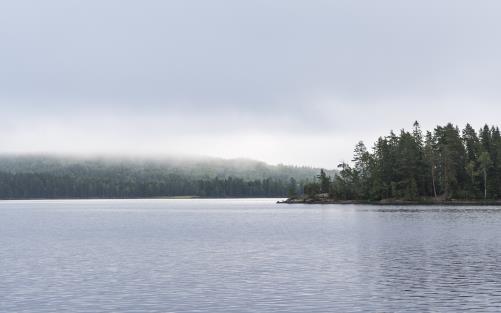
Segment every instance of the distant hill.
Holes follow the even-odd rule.
[[[186,196],[213,197],[283,197],[292,193],[301,194],[305,183],[312,181],[319,171],[318,168],[267,164],[259,161],[244,159],[226,159],[193,157],[183,158],[119,158],[103,157],[85,158],[27,155],[2,155],[0,159],[0,199],[57,198],[128,198],[151,197]]]

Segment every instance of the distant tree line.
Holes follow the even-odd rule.
[[[270,178],[258,180],[247,180],[231,177],[193,180],[189,178],[175,175],[169,175],[152,179],[140,180],[130,179],[124,180],[113,177],[104,179],[88,177],[56,176],[45,173],[22,173],[18,174],[6,173],[0,173],[0,199],[67,198],[145,198],[171,196],[227,197],[284,197],[299,194],[303,187],[301,183],[297,183],[292,177],[290,181]]]
[[[88,161],[38,157],[0,157],[0,199],[74,198],[142,198],[184,196],[213,197],[284,197],[302,194],[304,184],[314,179],[314,174],[317,170],[313,169],[283,166],[271,166],[255,161],[235,162],[213,161],[193,164],[189,163],[127,162],[92,160]],[[224,173],[237,174],[243,177],[223,175]],[[237,169],[237,164],[245,164],[245,168]],[[210,175],[211,171],[218,173]]]
[[[387,136],[379,138],[370,152],[361,141],[355,146],[352,163],[339,163],[339,173],[332,179],[322,169],[315,182],[304,185],[304,192],[311,196],[322,193],[328,193],[331,198],[342,200],[369,200],[394,199],[416,200],[426,198],[434,198],[443,200],[456,199],[501,199],[501,135],[498,127],[485,125],[478,132],[469,124],[462,130],[450,123],[444,126],[438,126],[431,132],[422,133],[419,123],[415,121],[412,131],[401,130],[398,135],[392,132]]]

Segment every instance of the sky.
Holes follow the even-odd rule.
[[[501,2],[485,0],[378,0],[301,0],[227,0],[43,0],[5,0],[0,5],[0,153],[32,153],[138,155],[203,155],[227,158],[245,157],[269,162],[334,168],[340,161],[349,161],[355,144],[361,139],[370,147],[377,137],[392,130],[409,129],[417,119],[425,130],[450,121],[462,127],[468,122],[478,129],[485,123],[501,125]]]

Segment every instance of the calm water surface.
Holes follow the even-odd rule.
[[[501,312],[501,209],[493,207],[388,206],[332,205],[278,205],[269,200],[93,200],[71,201],[0,201],[0,312],[387,312],[436,311],[440,312],[477,311]]]

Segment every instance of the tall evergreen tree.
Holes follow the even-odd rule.
[[[480,141],[474,128],[469,124],[467,124],[464,129],[462,133],[463,144],[464,144],[466,153],[465,160],[465,168],[466,172],[469,177],[469,180],[465,181],[465,192],[471,197],[475,197],[479,190],[479,182],[477,181],[478,171],[478,160],[481,146],[480,145]]]
[[[429,176],[429,181],[431,181],[431,186],[434,198],[437,198],[437,186],[436,179],[437,159],[437,155],[435,139],[431,132],[428,131],[426,134],[425,145],[424,151],[425,163],[428,169]]]
[[[330,177],[328,177],[324,169],[322,169],[321,168],[320,173],[317,177],[319,179],[320,185],[320,193],[329,193],[330,185],[331,181]]]

